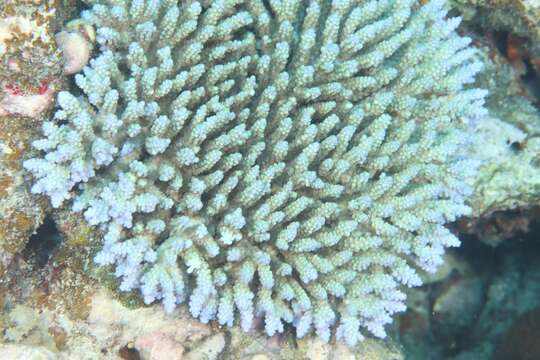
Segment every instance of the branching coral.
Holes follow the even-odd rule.
[[[174,0],[94,0],[94,6],[81,16],[97,27],[98,54],[75,80],[83,94],[59,93],[55,119],[43,125],[45,137],[33,144],[46,155],[26,161],[25,165],[35,176],[34,192],[49,195],[55,208],[70,199],[74,211],[82,211],[89,224],[102,227],[104,246],[94,259],[98,265],[115,265],[121,291],[140,288],[146,304],[160,299],[168,312],[181,302],[188,302],[191,314],[204,322],[215,319],[221,324],[233,325],[237,313],[243,330],[250,330],[254,316],[263,316],[267,335],[282,331],[285,323],[292,323],[299,337],[313,330],[326,341],[332,334],[352,345],[363,338],[363,329],[382,338],[393,313],[404,310],[404,293],[399,290],[400,284],[412,286],[421,284],[415,266],[432,272],[440,262],[445,247],[460,243],[443,225],[470,210],[464,203],[475,162],[458,156],[458,149],[469,140],[470,120],[484,115],[484,91],[465,88],[482,66],[473,59],[469,40],[454,33],[460,19],[446,19],[445,1],[433,0],[422,6],[413,0],[311,0],[225,0],[192,2],[181,6]]]

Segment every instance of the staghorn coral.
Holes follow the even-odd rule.
[[[245,332],[251,328],[254,317],[263,316],[267,335],[282,331],[285,323],[292,323],[299,338],[313,330],[327,342],[332,334],[353,346],[366,330],[382,338],[393,313],[404,310],[404,294],[398,287],[420,285],[416,267],[432,272],[440,262],[445,247],[460,243],[443,225],[470,211],[464,202],[476,164],[459,151],[470,141],[471,120],[484,115],[484,90],[465,88],[482,66],[474,59],[469,39],[456,35],[459,18],[446,19],[445,1],[434,0],[422,5],[413,0],[338,1],[218,0],[177,5],[175,0],[97,0],[81,17],[97,27],[98,54],[75,80],[81,95],[61,91],[54,120],[43,124],[44,137],[32,144],[45,155],[24,162],[36,179],[32,191],[48,195],[55,208],[70,200],[73,211],[84,212],[86,222],[103,230],[103,249],[94,257],[98,265],[114,265],[122,292],[139,288],[146,304],[161,299],[167,312],[186,301],[192,315],[205,323],[213,319],[231,327],[237,318]]]

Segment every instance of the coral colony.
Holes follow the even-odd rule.
[[[205,323],[211,320],[229,326],[238,323],[248,332],[255,317],[262,317],[267,335],[283,332],[285,324],[292,324],[299,338],[314,330],[326,342],[333,336],[353,346],[368,333],[382,338],[393,313],[405,310],[403,287],[421,285],[417,270],[435,271],[446,247],[459,245],[458,239],[443,225],[470,211],[464,202],[477,164],[460,153],[471,137],[471,120],[483,116],[485,91],[467,87],[482,66],[475,59],[470,39],[456,35],[459,18],[446,18],[445,1],[433,0],[423,5],[414,0],[215,0],[180,2],[173,0],[93,0],[81,18],[96,27],[99,51],[74,81],[80,90],[58,93],[58,112],[43,127],[44,138],[32,143],[43,154],[24,163],[35,179],[32,192],[47,195],[55,208],[68,201],[72,209],[103,232],[103,246],[94,259],[98,265],[113,265],[122,291],[139,289],[146,304],[159,300],[168,312],[185,302],[191,314]]]

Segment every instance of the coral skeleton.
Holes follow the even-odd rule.
[[[433,0],[423,5],[414,0],[212,0],[179,2],[175,0],[91,0],[81,19],[96,27],[97,54],[75,79],[77,90],[59,92],[55,117],[43,124],[43,137],[32,144],[42,155],[25,161],[25,167],[34,175],[33,193],[48,195],[54,208],[67,203],[102,232],[103,246],[94,259],[99,266],[113,265],[122,291],[139,289],[146,304],[160,300],[168,313],[184,302],[194,318],[230,326],[238,324],[248,332],[258,316],[264,319],[264,331],[271,336],[290,324],[299,338],[313,331],[326,342],[334,337],[352,346],[369,334],[382,338],[393,313],[405,310],[403,286],[420,286],[419,270],[434,271],[441,262],[445,247],[459,246],[459,241],[444,225],[471,211],[465,202],[477,164],[462,151],[472,139],[474,120],[485,115],[483,104],[487,92],[470,86],[481,67],[470,45],[471,40],[454,32],[461,19],[447,17],[445,1]]]

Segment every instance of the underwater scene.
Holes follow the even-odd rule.
[[[0,0],[0,360],[528,360],[540,359],[540,0]]]

